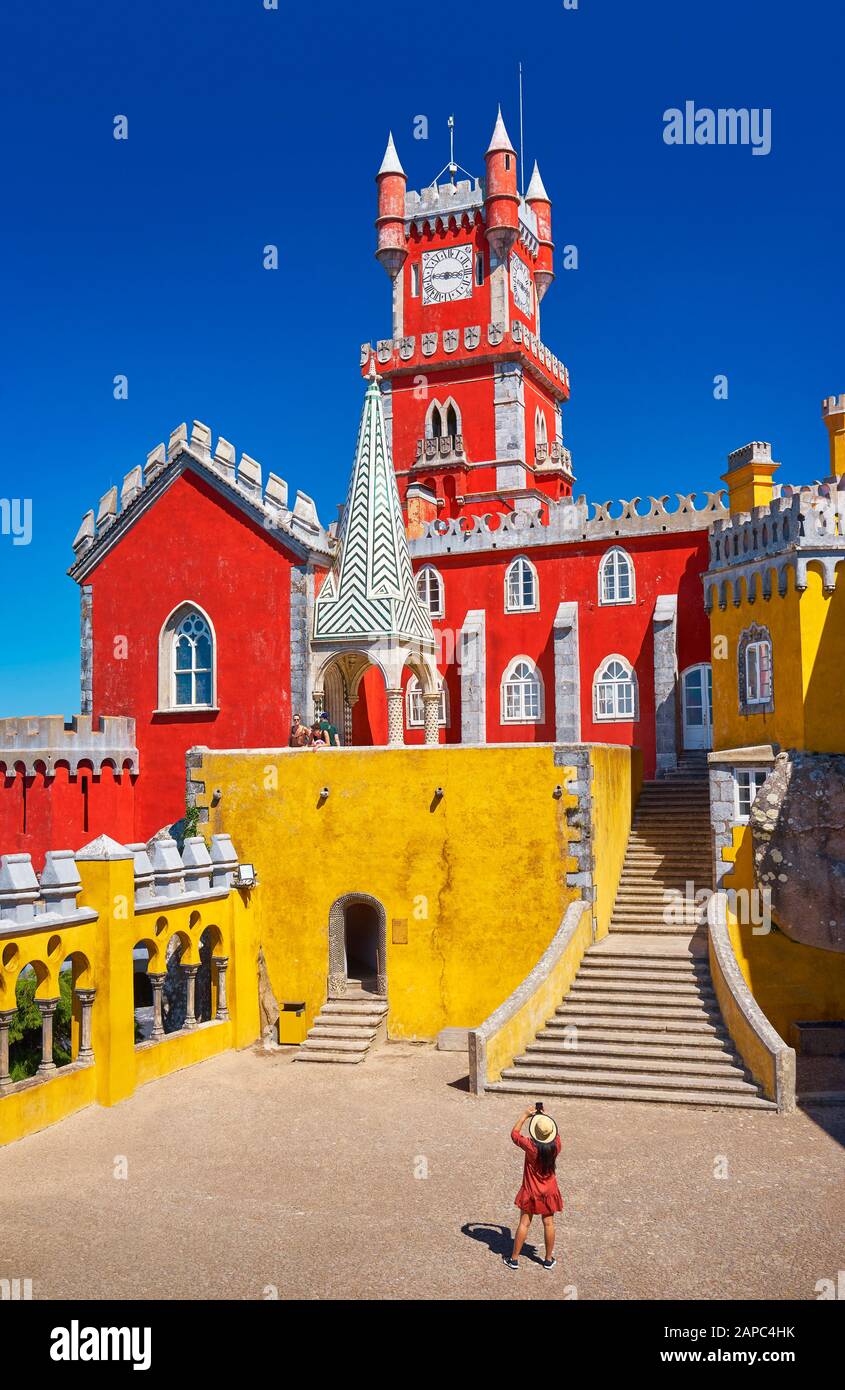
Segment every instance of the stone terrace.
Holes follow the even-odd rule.
[[[845,1109],[830,1109],[790,1116],[569,1100],[554,1103],[564,1138],[560,1177],[567,1209],[558,1227],[558,1268],[549,1274],[529,1257],[514,1274],[500,1264],[501,1230],[512,1228],[522,1158],[508,1138],[522,1098],[468,1095],[465,1057],[409,1044],[388,1044],[362,1068],[304,1068],[292,1064],[293,1051],[228,1053],[148,1086],[114,1109],[92,1108],[0,1152],[0,1189],[4,1194],[4,1274],[32,1278],[34,1298],[262,1298],[269,1284],[284,1298],[563,1298],[574,1283],[580,1298],[814,1299],[816,1280],[835,1277],[842,1264],[841,1215],[845,1198]],[[728,1180],[713,1178],[718,1155],[728,1158]],[[112,1177],[118,1155],[128,1160],[128,1180]],[[422,1159],[428,1164],[428,1178],[413,1175]]]

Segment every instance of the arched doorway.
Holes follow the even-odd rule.
[[[350,990],[360,989],[367,993],[385,996],[387,989],[386,956],[386,913],[381,903],[369,895],[351,892],[336,900],[330,909],[329,920],[329,969],[328,988],[329,996],[344,995]]]

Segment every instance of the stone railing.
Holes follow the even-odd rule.
[[[551,471],[561,469],[569,475],[573,476],[571,453],[558,439],[550,443],[544,442],[535,444],[535,464],[539,471]]]
[[[416,440],[416,465],[423,465],[432,461],[455,461],[461,463],[466,462],[462,435],[444,435],[427,437]]]
[[[564,399],[569,396],[570,385],[568,369],[543,343],[518,320],[513,320],[509,327],[499,324],[489,323],[483,333],[480,325],[424,332],[418,340],[415,335],[377,341],[375,350],[369,342],[361,345],[360,366],[368,370],[374,358],[379,367],[395,366],[411,368],[434,356],[440,347],[447,356],[454,355],[456,362],[472,359],[480,350],[485,356],[489,348],[519,348],[527,364],[538,369],[544,380],[557,389],[557,395]]]
[[[220,436],[213,451],[211,430],[203,423],[194,420],[189,441],[186,423],[181,424],[171,433],[168,446],[161,443],[149,453],[144,466],[138,465],[125,475],[121,488],[113,485],[101,499],[97,509],[86,512],[74,541],[75,567],[124,515],[137,506],[150,486],[184,454],[204,467],[211,476],[226,483],[254,508],[267,528],[282,530],[310,548],[328,552],[328,536],[321,526],[313,499],[298,490],[292,509],[289,504],[287,483],[271,471],[263,484],[261,464],[243,452],[237,465],[235,447]]]
[[[0,1142],[27,1134],[95,1100],[108,1105],[132,1093],[136,1086],[232,1046],[244,1046],[259,1035],[255,974],[257,951],[251,890],[240,883],[238,856],[228,834],[216,834],[208,847],[200,837],[187,838],[181,852],[170,837],[127,847],[103,835],[79,851],[49,851],[39,879],[27,853],[0,856]],[[41,1016],[41,1061],[34,1075],[12,1082],[10,1064],[10,1033],[22,975],[35,979],[34,1004]],[[136,1043],[133,992],[128,986],[139,945],[145,948],[153,1004],[150,1035]],[[53,1058],[54,1018],[70,979],[73,1015],[70,1062],[58,1066]],[[46,1080],[52,1084],[48,1103],[32,1093]],[[96,996],[102,997],[99,1027],[91,1031]],[[231,960],[234,992],[226,987]]]
[[[770,1100],[775,1101],[779,1112],[787,1113],[795,1109],[796,1081],[796,1059],[794,1050],[786,1044],[763,1013],[749,989],[736,958],[727,923],[727,893],[718,890],[712,895],[708,907],[708,931],[710,968],[715,992],[723,1020],[746,1066]]]
[[[584,496],[547,504],[545,519],[542,504],[535,499],[529,499],[512,513],[437,519],[424,524],[424,535],[409,542],[412,557],[419,558],[446,553],[468,553],[492,549],[521,548],[617,537],[624,541],[627,536],[705,530],[727,514],[722,499],[724,494],[707,492],[704,506],[696,507],[696,494],[677,494],[678,506],[670,511],[666,506],[667,496],[648,498],[647,510],[641,511],[641,499],[588,504]],[[590,517],[590,505],[595,513]]]
[[[97,722],[89,715],[76,715],[67,722],[60,716],[37,716],[0,719],[0,764],[10,772],[18,764],[22,764],[28,777],[34,775],[37,764],[43,764],[48,774],[53,772],[57,763],[67,763],[71,773],[76,774],[80,763],[91,763],[96,769],[107,762],[113,764],[116,777],[125,769],[134,774],[139,771],[138,752],[135,742],[135,720],[129,717],[104,715]]]

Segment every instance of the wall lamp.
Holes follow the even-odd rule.
[[[214,789],[211,797],[210,804],[213,807],[217,806],[221,800],[223,795],[222,788],[219,787]]]
[[[563,787],[559,784],[555,786],[552,794],[555,799],[561,799],[563,795]]]

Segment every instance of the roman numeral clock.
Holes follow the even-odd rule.
[[[424,305],[446,302],[469,298],[472,292],[473,249],[471,243],[448,248],[424,252],[422,258],[422,301]]]

